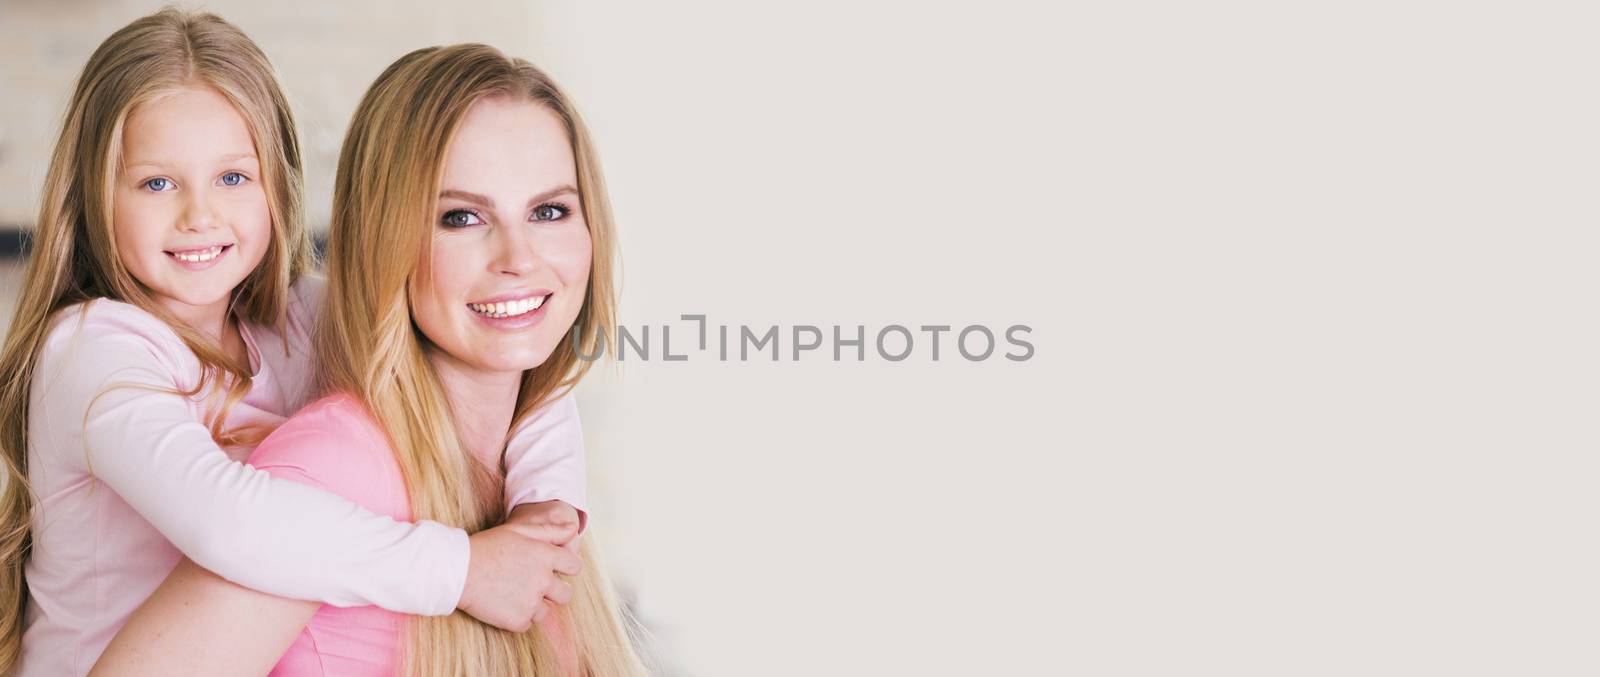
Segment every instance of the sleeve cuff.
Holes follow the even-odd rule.
[[[441,531],[440,541],[449,540],[448,551],[441,556],[440,563],[444,568],[437,578],[443,585],[429,609],[423,614],[436,616],[449,615],[457,609],[464,590],[470,564],[470,540],[465,530],[447,526],[441,523],[426,520],[417,522],[418,528]]]

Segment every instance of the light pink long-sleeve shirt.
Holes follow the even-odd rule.
[[[32,553],[24,571],[30,591],[18,676],[85,675],[119,629],[183,556],[236,583],[272,594],[345,607],[375,605],[398,612],[431,615],[451,613],[463,589],[470,552],[466,532],[436,523],[397,521],[310,486],[277,478],[242,463],[250,449],[219,449],[203,422],[204,404],[171,391],[192,389],[200,376],[199,362],[168,325],[134,306],[100,299],[67,309],[57,314],[34,369],[29,414],[29,478],[36,496]],[[309,334],[321,294],[321,280],[307,278],[294,285],[285,330],[240,323],[253,371],[251,392],[229,410],[228,426],[281,423],[309,396]],[[581,440],[575,403],[566,396],[529,418],[507,447],[507,497],[511,504],[558,499],[585,510]]]

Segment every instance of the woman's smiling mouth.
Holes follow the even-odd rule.
[[[502,319],[516,317],[527,314],[540,308],[552,293],[549,292],[539,292],[535,294],[507,300],[466,304],[472,311],[482,316],[497,319]]]
[[[538,324],[546,315],[553,292],[539,290],[532,293],[518,293],[480,302],[468,303],[467,307],[479,321],[491,328],[503,331],[519,331]]]

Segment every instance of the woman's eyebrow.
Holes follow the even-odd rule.
[[[577,189],[569,184],[556,187],[539,194],[530,199],[528,203],[528,207],[532,207],[539,203],[559,195],[567,193],[577,193]]]
[[[489,209],[495,209],[495,202],[487,196],[457,189],[445,189],[440,192],[439,198],[453,198],[476,204]],[[530,208],[535,205],[556,196],[568,193],[577,193],[577,189],[573,185],[567,184],[547,190],[531,198],[527,203]]]
[[[455,189],[445,189],[440,192],[439,198],[454,198],[473,203],[491,210],[495,208],[493,200],[487,196]]]

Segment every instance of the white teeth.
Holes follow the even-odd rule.
[[[522,299],[514,301],[483,304],[468,304],[469,308],[480,314],[496,318],[514,317],[530,312],[540,307],[548,295],[539,297]]]
[[[173,253],[174,257],[186,262],[203,262],[211,260],[217,257],[225,246],[216,246],[208,249],[184,253]]]

